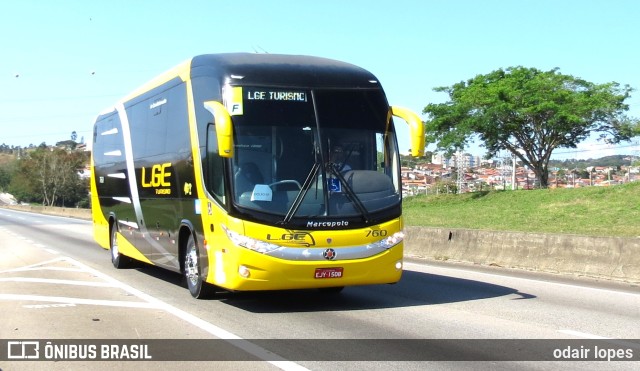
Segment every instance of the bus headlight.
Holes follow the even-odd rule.
[[[240,234],[227,228],[226,226],[222,225],[222,228],[225,232],[228,238],[235,244],[260,253],[266,254],[278,249],[282,247],[282,246],[277,245],[263,241],[257,240]]]
[[[390,236],[383,239],[367,245],[371,248],[382,249],[389,249],[403,241],[405,236],[403,231],[399,231]]]

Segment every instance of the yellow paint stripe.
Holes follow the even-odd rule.
[[[189,125],[192,157],[194,159],[193,163],[196,191],[201,203],[201,210],[206,210],[207,199],[202,174],[202,165],[200,160],[201,156],[200,152],[199,143],[198,130],[195,111],[195,104],[193,92],[193,87],[191,79],[186,78],[187,98],[188,120]],[[190,70],[190,64],[185,69]],[[207,213],[201,213],[201,215],[205,215]],[[203,224],[205,222],[201,219]]]
[[[94,239],[102,248],[109,249],[109,233],[108,222],[104,216],[99,200],[98,195],[94,169],[95,169],[94,159],[92,150],[90,162],[91,166],[91,175],[90,180],[92,213],[93,227],[93,233]]]
[[[175,78],[176,77],[180,77],[184,81],[188,80],[190,72],[191,58],[166,71],[144,84],[123,98],[121,102],[126,102],[136,97],[146,93],[151,90]]]
[[[118,248],[119,252],[127,256],[146,263],[154,265],[151,261],[144,256],[136,247],[127,240],[125,236],[118,232],[117,237]]]

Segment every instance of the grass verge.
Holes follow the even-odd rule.
[[[468,193],[457,195],[435,195],[406,197],[403,202],[405,225],[419,226],[533,232],[574,234],[600,236],[640,237],[640,181],[623,185],[606,187],[589,187],[573,189],[550,189],[510,191],[497,191]]]

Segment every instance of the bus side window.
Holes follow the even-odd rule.
[[[209,192],[213,194],[217,200],[224,204],[225,202],[223,160],[223,158],[219,156],[217,140],[214,124],[209,124],[207,132],[207,143],[206,166],[206,185]]]

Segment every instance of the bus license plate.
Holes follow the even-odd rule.
[[[333,268],[316,268],[315,273],[315,277],[316,279],[337,278],[341,278],[343,275],[343,268],[341,267],[337,267]]]

